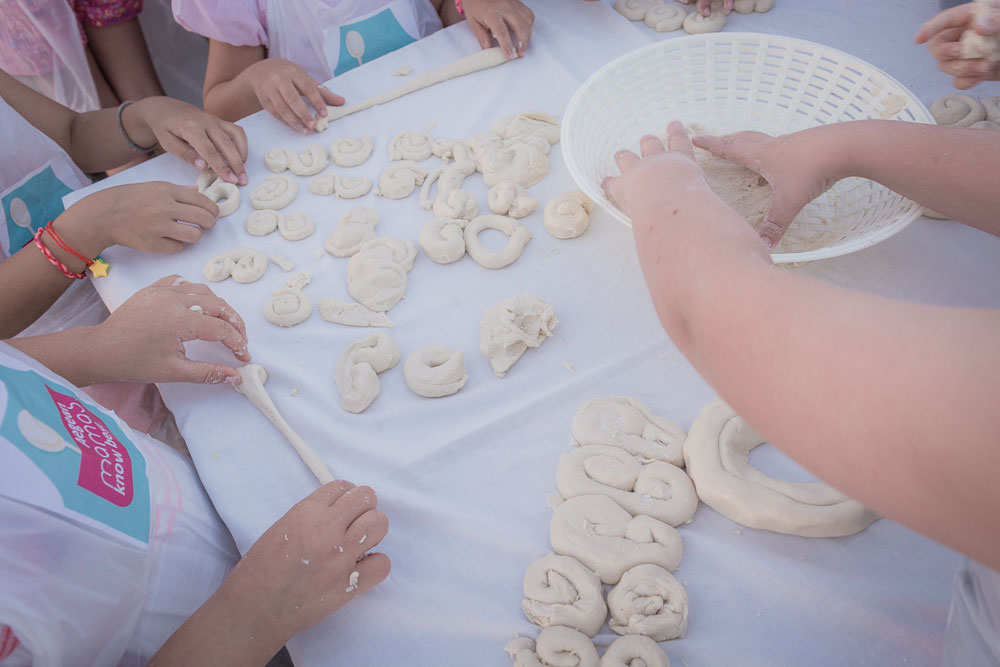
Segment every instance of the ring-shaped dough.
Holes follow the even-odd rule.
[[[725,25],[727,17],[725,13],[717,9],[713,6],[711,13],[708,17],[703,16],[700,11],[695,11],[688,14],[683,23],[683,29],[690,34],[701,34],[721,31]]]
[[[299,324],[307,319],[311,314],[313,309],[311,301],[300,289],[286,287],[275,291],[265,305],[264,313],[267,320],[281,327],[290,327]]]
[[[303,153],[298,153],[288,148],[276,148],[267,152],[264,157],[265,165],[271,172],[280,173],[288,169],[294,174],[300,176],[312,176],[322,171],[328,165],[328,158],[325,149],[319,144],[310,144]]]
[[[420,130],[404,131],[392,139],[388,148],[388,155],[390,160],[422,161],[431,157],[434,140],[428,132]]]
[[[464,357],[460,351],[454,351],[444,345],[432,344],[421,348],[410,354],[404,365],[404,377],[407,384],[416,394],[424,397],[435,398],[453,395],[465,385],[469,377],[465,371]]]
[[[478,204],[475,196],[470,192],[463,190],[454,190],[436,198],[433,207],[433,213],[438,218],[460,218],[468,221],[475,217],[478,212]]]
[[[688,605],[688,594],[673,574],[658,565],[650,564],[640,564],[626,571],[619,582],[608,593],[608,606],[611,616],[609,628],[620,635],[643,635],[657,642],[681,638],[685,635],[687,627]]]
[[[515,115],[502,118],[493,125],[491,131],[503,139],[511,139],[529,135],[543,138],[551,145],[559,142],[560,136],[560,125],[558,119],[553,115],[539,111],[528,111]]]
[[[357,253],[363,244],[376,238],[375,229],[379,221],[379,215],[374,208],[363,206],[348,210],[340,217],[337,228],[326,240],[324,247],[327,252],[338,257],[349,257]]]
[[[613,7],[615,10],[631,21],[642,21],[649,9],[659,4],[662,0],[615,0]]]
[[[775,479],[750,466],[748,459],[750,451],[766,442],[723,401],[714,401],[706,407],[692,425],[684,446],[684,453],[688,471],[703,502],[733,521],[749,527],[805,537],[833,537],[850,535],[861,531],[879,517],[874,512],[823,482],[801,483]]]
[[[571,627],[591,637],[598,633],[607,615],[607,607],[604,601],[602,582],[597,574],[572,557],[549,554],[530,564],[524,575],[522,609],[525,616],[529,621],[542,627],[561,626]]]
[[[315,225],[312,219],[304,213],[296,211],[288,215],[283,215],[279,216],[278,227],[279,232],[286,240],[295,241],[309,237],[314,233]]]
[[[198,177],[197,186],[199,191],[219,206],[219,217],[226,217],[236,211],[240,203],[240,192],[236,185],[225,182],[213,172],[207,170]]]
[[[330,159],[340,167],[350,167],[357,166],[365,162],[373,152],[373,143],[369,136],[363,136],[359,138],[351,137],[341,137],[330,144]]]
[[[498,377],[502,377],[524,353],[529,347],[537,348],[550,336],[558,322],[552,307],[541,298],[528,294],[507,298],[485,311],[480,323],[480,350],[487,358],[494,372]]]
[[[396,366],[400,357],[398,347],[386,332],[378,332],[367,336],[347,346],[339,358],[335,371],[335,383],[341,398],[341,404],[344,410],[355,414],[363,411],[375,400],[380,392],[380,383],[377,374]]]
[[[645,24],[658,32],[670,32],[681,29],[687,14],[685,10],[675,5],[661,4],[649,8],[644,17]],[[751,5],[756,0],[750,0]]]
[[[540,203],[538,199],[529,195],[524,187],[505,179],[489,189],[488,196],[488,206],[493,213],[517,219],[525,217],[535,211]]]
[[[601,659],[600,667],[635,667],[639,665],[646,667],[670,667],[670,663],[666,654],[654,640],[640,635],[627,635],[617,639],[609,645]]]
[[[433,261],[439,264],[447,264],[460,260],[465,254],[466,250],[464,230],[468,222],[464,219],[442,218],[435,218],[427,223],[422,229],[418,240],[426,255]]]
[[[384,169],[379,178],[379,189],[377,194],[392,199],[401,199],[410,195],[428,176],[427,170],[415,162],[407,161],[392,162]]]
[[[278,210],[285,208],[293,201],[297,193],[298,185],[295,179],[285,174],[271,174],[266,177],[265,182],[250,193],[250,200],[253,208],[259,210],[265,209]]]
[[[277,229],[281,214],[273,210],[256,210],[249,215],[246,220],[244,225],[247,232],[252,235],[259,236],[266,235],[273,232]]]
[[[532,236],[530,232],[513,218],[497,215],[483,215],[472,219],[465,228],[464,232],[466,249],[469,255],[479,264],[485,268],[492,269],[499,269],[510,265],[520,257],[526,244],[531,240]],[[499,231],[508,236],[509,240],[503,249],[498,252],[493,252],[485,248],[478,236],[483,230],[490,229]]]
[[[681,468],[684,464],[683,445],[686,435],[685,431],[672,422],[653,413],[649,407],[634,398],[622,396],[593,399],[582,406],[575,415],[571,428],[573,444],[580,446],[602,445],[619,447],[633,455],[648,460],[659,460]]]
[[[568,239],[578,237],[585,232],[589,224],[589,215],[594,205],[592,200],[580,190],[576,190],[553,197],[546,205],[543,217],[543,225],[550,235],[559,239]]]
[[[930,111],[936,122],[941,125],[960,127],[968,127],[975,123],[986,119],[986,109],[980,101],[971,95],[952,93],[938,98],[931,104]]]
[[[266,271],[268,263],[267,257],[261,252],[246,248],[238,248],[218,254],[210,259],[203,269],[203,276],[210,281],[217,282],[231,276],[236,283],[252,283],[259,279]]]
[[[571,628],[560,626],[553,626],[542,630],[536,642],[528,637],[519,636],[507,643],[504,650],[513,660],[513,667],[599,667],[600,663],[598,652],[590,639],[584,634]]]

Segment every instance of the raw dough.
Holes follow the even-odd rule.
[[[572,628],[592,637],[599,632],[607,615],[607,607],[604,601],[602,583],[597,574],[572,557],[549,554],[532,563],[527,569],[523,582],[522,610],[529,621],[542,627],[563,626]]]
[[[240,203],[240,193],[238,187],[221,179],[213,171],[204,171],[197,180],[198,191],[219,205],[219,217],[225,217],[236,211]]]
[[[286,239],[292,241],[296,241],[309,237],[314,233],[315,225],[312,219],[304,213],[300,212],[294,212],[288,215],[279,215],[278,228],[280,234]]]
[[[306,272],[298,272],[288,279],[284,284],[285,287],[301,290],[311,282],[312,277],[310,273]]]
[[[672,571],[679,565],[682,554],[681,536],[676,529],[651,517],[641,515],[634,518],[606,495],[585,495],[568,499],[557,508],[550,523],[550,541],[555,552],[561,555],[573,556],[597,573],[605,584],[617,584],[625,571],[639,564],[652,563]]]
[[[590,445],[577,448],[561,456],[556,473],[557,486],[561,495],[566,498],[583,495],[598,494],[607,496],[634,516],[647,515],[674,526],[678,526],[690,521],[698,505],[698,498],[693,483],[682,469],[661,461],[644,462],[621,448],[598,445]]]
[[[279,266],[282,270],[286,272],[290,272],[294,267],[294,263],[290,260],[284,256],[279,254],[271,255],[269,260]]]
[[[401,66],[392,72],[392,76],[399,76],[404,77],[409,76],[412,72],[412,66]]]
[[[475,173],[477,169],[476,163],[468,156],[468,152],[464,145],[458,143],[453,151],[454,162],[434,170],[424,182],[420,194],[420,205],[426,209],[432,209],[433,203],[429,197],[430,189],[435,181],[438,183],[438,194],[435,200],[447,197],[448,193],[459,190],[467,177]]]
[[[609,645],[601,659],[600,667],[670,667],[670,662],[662,648],[650,638],[639,635],[627,635],[617,639]]]
[[[661,0],[615,0],[614,5],[614,9],[631,21],[639,21],[643,20],[648,10],[657,5],[661,4]]]
[[[972,129],[996,130],[1000,130],[1000,123],[988,120],[979,121],[969,126]]]
[[[492,144],[484,152],[479,162],[485,184],[491,187],[506,179],[527,188],[538,183],[549,173],[549,159],[537,144],[518,139],[513,141]]]
[[[608,605],[611,616],[609,628],[620,635],[643,635],[656,642],[660,642],[684,637],[687,628],[688,598],[686,591],[673,574],[658,565],[650,564],[640,564],[626,571],[619,582],[608,592]]]
[[[558,143],[560,139],[560,127],[558,119],[553,115],[539,111],[528,111],[512,116],[507,116],[494,123],[491,129],[493,133],[504,139],[518,138],[527,135],[542,137],[550,144]]]
[[[502,377],[524,353],[528,347],[537,348],[550,336],[558,322],[552,307],[540,298],[529,294],[507,298],[485,311],[480,323],[480,349],[489,361],[494,372],[498,377]]]
[[[990,96],[981,99],[981,101],[986,112],[987,120],[994,122],[1000,123],[1000,96]]]
[[[520,257],[526,244],[531,240],[532,236],[530,232],[513,218],[497,215],[483,215],[472,219],[465,228],[464,232],[466,249],[469,255],[479,264],[485,268],[498,269],[508,266]],[[491,252],[480,242],[478,234],[487,229],[499,230],[510,238],[504,248],[498,252]]]
[[[267,152],[264,157],[265,165],[271,172],[280,173],[288,169],[294,174],[300,176],[311,176],[323,170],[328,165],[328,158],[325,150],[320,144],[310,144],[303,153],[297,153],[293,150],[288,148],[276,148]]]
[[[578,237],[585,232],[589,224],[589,215],[594,205],[592,200],[580,190],[576,190],[559,195],[551,199],[547,204],[544,211],[543,224],[548,233],[557,239],[568,239]]]
[[[342,199],[352,199],[360,197],[370,192],[372,185],[371,181],[365,177],[345,177],[331,172],[316,177],[310,180],[309,189],[311,193],[327,196],[333,194]]]
[[[572,424],[572,440],[575,445],[602,445],[619,447],[631,454],[647,460],[658,460],[680,467],[684,465],[683,446],[686,434],[680,427],[668,420],[653,413],[648,406],[630,397],[621,396],[593,399],[585,404],[577,411]]]
[[[261,236],[271,233],[277,229],[281,214],[273,210],[257,210],[250,214],[247,218],[244,225],[247,232],[252,235]]]
[[[931,104],[930,111],[936,122],[941,125],[960,127],[967,127],[975,123],[986,119],[986,110],[983,104],[977,99],[970,95],[955,93],[951,93],[938,98]]]
[[[410,354],[404,365],[404,377],[407,384],[415,393],[423,397],[434,398],[452,395],[458,392],[466,383],[468,376],[465,370],[464,357],[460,351],[453,351],[444,345],[433,344],[421,348]]]
[[[393,367],[398,363],[400,356],[398,348],[390,336],[382,331],[367,336],[347,346],[338,361],[335,372],[335,382],[341,397],[341,404],[344,410],[353,413],[360,413],[373,402],[380,392],[380,385],[378,374]]]
[[[459,218],[470,220],[475,217],[478,212],[478,204],[474,195],[468,191],[460,190],[453,190],[445,195],[437,197],[434,203],[433,210],[434,215],[439,218]]]
[[[692,425],[684,446],[686,465],[701,500],[728,518],[745,526],[805,537],[834,537],[854,534],[862,530],[879,517],[875,513],[823,482],[801,483],[770,478],[749,465],[749,452],[766,441],[723,402],[718,399],[707,406]]]
[[[27,410],[22,410],[18,413],[17,422],[18,429],[26,441],[36,448],[52,453],[57,453],[67,448],[80,454],[79,448],[73,443],[64,438],[61,434],[44,422],[38,419]]]
[[[285,174],[271,174],[266,177],[265,182],[251,192],[250,199],[252,207],[259,210],[264,209],[279,210],[289,205],[294,199],[297,193],[298,185],[294,178]]]
[[[695,11],[687,15],[683,23],[683,29],[690,34],[701,34],[721,31],[726,23],[726,13],[717,9],[713,6],[711,13],[708,17],[703,16],[700,11]]]
[[[330,145],[330,159],[340,167],[350,167],[357,166],[365,162],[373,152],[373,143],[369,136],[363,136],[359,138],[349,137],[343,137],[336,140]]]
[[[461,140],[435,140],[432,144],[432,154],[447,162],[453,157],[455,146],[460,144],[464,145]]]
[[[232,276],[233,280],[239,283],[252,283],[259,279],[266,272],[268,261],[265,255],[258,251],[246,248],[238,248],[218,254],[203,267],[203,276],[210,281],[217,282]]]
[[[508,180],[504,180],[491,187],[488,193],[488,203],[490,210],[494,213],[517,219],[525,217],[535,211],[540,203],[538,199],[529,195],[524,187]]]
[[[373,327],[385,327],[392,328],[393,324],[385,313],[372,310],[360,304],[327,298],[318,301],[317,305],[321,316],[326,321],[350,326]]]
[[[356,254],[363,244],[377,237],[374,230],[379,221],[379,215],[374,208],[363,206],[348,210],[339,219],[337,228],[325,242],[324,247],[327,252],[338,257],[348,257]]]
[[[1000,35],[983,36],[978,34],[973,29],[967,29],[962,35],[960,40],[961,46],[961,59],[973,59],[984,58],[993,63],[1000,62]],[[973,0],[973,23],[980,21],[990,14],[993,10],[993,0]]]
[[[388,156],[390,160],[403,160],[419,162],[431,157],[433,140],[429,132],[421,130],[412,130],[400,133],[392,139],[388,147]]]
[[[678,30],[682,27],[687,14],[685,10],[675,5],[662,4],[651,7],[647,12],[644,17],[645,24],[658,32],[670,32]],[[749,0],[752,5],[755,0]]]
[[[426,169],[416,163],[408,161],[399,161],[391,163],[384,169],[380,176],[378,194],[391,199],[401,199],[410,195],[418,185],[422,184],[427,177],[428,173]]]
[[[353,298],[370,309],[381,312],[387,311],[399,302],[405,294],[407,282],[407,273],[412,267],[416,254],[416,246],[411,242],[388,237],[379,237],[363,244],[357,253],[348,262],[348,291]]]
[[[465,141],[465,145],[468,150],[469,156],[477,163],[477,169],[482,170],[482,162],[486,153],[492,146],[499,145],[503,142],[503,138],[491,131],[477,133]]]
[[[435,218],[424,226],[419,237],[419,242],[428,257],[438,264],[448,264],[459,260],[465,255],[466,249],[464,230],[468,222],[464,219],[444,218]]]
[[[560,626],[553,626],[542,630],[536,642],[528,637],[519,636],[507,643],[504,650],[513,660],[513,667],[599,667],[600,663],[598,653],[591,640],[584,634],[571,628]]]
[[[715,155],[706,150],[694,147],[695,161],[701,168],[709,185],[715,194],[747,221],[756,231],[762,224],[772,200],[772,189],[770,184],[761,176],[748,168]],[[690,135],[703,134],[714,134],[714,132],[696,123],[692,123],[685,126]]]
[[[308,297],[299,289],[287,287],[275,291],[270,299],[266,302],[264,313],[267,320],[281,327],[290,327],[299,324],[307,319],[312,313],[312,304]]]
[[[246,396],[256,408],[276,426],[281,434],[287,439],[301,459],[310,469],[321,484],[336,480],[330,470],[317,454],[289,425],[279,412],[264,388],[267,378],[267,372],[263,367],[257,364],[249,364],[238,368],[242,380],[241,384],[233,387],[236,391]]]

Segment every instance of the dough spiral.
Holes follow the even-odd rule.
[[[379,237],[363,244],[359,250],[348,262],[348,293],[360,303],[374,311],[383,312],[388,311],[404,297],[407,284],[407,273],[412,267],[416,252],[416,247],[411,241],[402,241],[389,237]]]
[[[303,153],[298,153],[288,148],[276,148],[267,152],[264,157],[265,165],[272,172],[279,173],[289,170],[294,174],[300,176],[309,176],[319,173],[328,165],[328,158],[325,150],[320,144],[310,144]]]
[[[459,260],[465,255],[466,249],[464,230],[468,222],[464,219],[444,218],[435,218],[427,223],[422,229],[418,240],[426,255],[433,261],[439,264],[448,264]]]
[[[658,32],[671,32],[679,29],[682,27],[687,14],[683,9],[675,5],[659,4],[648,9],[644,16],[644,20],[645,24]],[[755,0],[750,0],[751,5]]]
[[[363,411],[375,400],[380,392],[380,385],[378,374],[393,367],[398,363],[400,356],[398,348],[393,340],[385,332],[375,332],[347,346],[339,358],[335,371],[335,383],[341,398],[341,404],[344,410],[355,414]]]
[[[608,605],[611,616],[609,627],[618,634],[644,635],[657,642],[681,638],[686,634],[689,597],[680,582],[667,570],[655,564],[640,564],[626,571],[619,582],[608,592]]]
[[[277,211],[271,210],[256,210],[249,215],[244,224],[246,231],[250,234],[256,236],[263,236],[273,232],[278,228],[278,223],[281,216]]]
[[[388,148],[388,155],[390,160],[403,160],[419,162],[431,158],[434,140],[428,132],[420,130],[402,132],[392,139]]]
[[[275,291],[265,305],[264,313],[267,320],[281,327],[290,327],[299,324],[307,319],[311,314],[313,309],[311,301],[301,290],[287,287]]]
[[[320,195],[327,196],[334,194],[341,199],[354,199],[365,195],[372,189],[372,183],[367,177],[344,176],[334,173],[326,173],[309,180],[309,192]]]
[[[477,165],[468,155],[467,149],[461,144],[456,144],[453,155],[454,161],[433,171],[424,182],[420,194],[420,205],[426,209],[431,209],[434,203],[429,196],[430,190],[434,183],[438,183],[438,194],[435,200],[447,196],[451,191],[459,190],[467,177],[475,173],[477,169]]]
[[[237,248],[219,254],[210,259],[203,269],[203,274],[206,279],[213,282],[218,282],[231,276],[236,283],[251,283],[262,277],[266,270],[268,263],[267,257],[261,252],[246,248]]]
[[[537,642],[527,637],[516,637],[505,646],[505,651],[513,660],[513,667],[599,667],[600,661],[596,648],[586,635],[571,628],[560,626],[554,626],[541,630]]]
[[[604,601],[602,584],[597,574],[572,557],[549,554],[532,563],[527,569],[523,581],[523,599],[521,605],[525,617],[531,622],[542,627],[561,626],[570,627],[592,637],[598,633],[607,615],[607,607]]]
[[[953,93],[942,96],[931,104],[930,111],[936,122],[941,125],[960,127],[967,127],[986,118],[986,110],[983,104],[973,96],[963,94]]]
[[[251,192],[250,199],[253,208],[259,210],[263,209],[278,210],[285,208],[294,200],[298,189],[298,183],[291,177],[284,174],[270,174],[265,178],[265,182]]]
[[[225,217],[236,211],[240,203],[240,192],[236,185],[224,181],[211,171],[205,171],[198,178],[197,183],[198,191],[219,205],[219,217]]]
[[[479,264],[485,268],[492,269],[499,269],[508,266],[520,257],[526,244],[531,240],[532,236],[528,230],[512,218],[496,215],[483,215],[472,219],[465,228],[464,232],[466,249],[470,256]],[[509,237],[508,242],[500,252],[493,252],[487,249],[479,239],[478,234],[487,229],[492,229],[500,231]]]
[[[288,215],[279,215],[278,226],[279,233],[286,239],[292,241],[296,241],[309,237],[314,233],[315,225],[312,219],[304,213],[296,211]]]
[[[340,167],[350,167],[357,166],[365,162],[373,152],[373,143],[369,136],[363,136],[359,138],[351,137],[341,137],[330,144],[330,159]]]
[[[559,239],[568,239],[578,237],[585,232],[589,224],[589,215],[594,205],[592,200],[580,190],[576,190],[559,195],[551,199],[545,207],[543,218],[543,225],[550,235]]]
[[[631,397],[621,396],[593,399],[582,406],[575,415],[571,429],[573,442],[577,445],[603,445],[619,447],[633,455],[645,459],[663,461],[679,467],[684,466],[683,445],[686,435],[685,431],[672,422],[653,413],[648,406]]]
[[[671,667],[666,654],[654,640],[641,635],[627,635],[617,639],[610,644],[601,659],[600,667]]]
[[[414,393],[424,397],[435,398],[453,395],[463,387],[469,378],[465,370],[464,357],[460,351],[453,351],[444,345],[432,344],[421,348],[410,354],[404,365],[404,377],[407,384]]]
[[[379,221],[379,215],[374,208],[363,206],[348,210],[339,219],[337,228],[327,239],[324,244],[325,250],[332,255],[339,257],[348,257],[357,253],[363,244],[376,238],[375,229]]]
[[[727,17],[725,13],[713,5],[711,12],[708,17],[703,16],[700,11],[695,11],[688,14],[683,23],[683,29],[690,34],[701,34],[721,31],[725,25]]]
[[[538,199],[529,195],[524,187],[508,180],[504,180],[491,187],[488,193],[488,206],[493,213],[517,219],[525,217],[535,211],[540,203]]]
[[[433,213],[438,218],[460,218],[468,221],[475,217],[478,212],[478,202],[473,194],[464,190],[453,190],[443,196],[439,196],[434,200]]]
[[[379,179],[379,189],[378,194],[391,199],[402,199],[410,195],[418,185],[422,184],[428,175],[427,170],[414,162],[408,161],[400,161],[389,164],[382,172]]]
[[[632,21],[639,21],[643,20],[647,12],[653,7],[660,4],[660,0],[615,0],[613,8],[626,18]]]

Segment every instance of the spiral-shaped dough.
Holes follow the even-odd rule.
[[[659,4],[661,0],[615,0],[613,8],[626,18],[632,21],[642,21],[649,9]]]
[[[219,205],[219,217],[225,217],[233,213],[240,205],[240,194],[237,186],[222,180],[213,171],[205,171],[198,178],[197,183],[198,191]]]
[[[721,31],[726,23],[727,14],[713,6],[712,11],[708,17],[703,16],[700,11],[695,11],[688,14],[683,23],[683,29],[690,34],[701,34]]]
[[[433,213],[438,218],[460,218],[468,221],[475,217],[478,212],[478,202],[473,194],[464,190],[454,190],[444,195],[436,198],[433,207]]]
[[[335,383],[339,392],[343,409],[352,413],[359,413],[366,409],[377,397],[380,392],[380,385],[378,374],[393,367],[398,363],[400,356],[398,348],[393,340],[385,332],[377,332],[363,338],[347,346],[338,361],[335,371]]]
[[[208,281],[218,282],[231,276],[237,283],[251,283],[262,277],[266,270],[268,262],[267,257],[261,252],[246,248],[237,248],[219,254],[212,258],[203,269],[203,275]]]
[[[975,123],[986,119],[986,110],[983,104],[973,96],[963,94],[953,93],[942,96],[931,104],[930,111],[936,122],[941,125],[960,127],[968,127]]]
[[[550,541],[555,552],[561,555],[572,556],[597,573],[605,584],[616,584],[625,571],[639,564],[652,563],[672,571],[680,562],[682,554],[681,537],[675,528],[651,517],[642,515],[634,517],[605,495],[585,495],[570,498],[557,507],[550,523]]]
[[[393,323],[384,313],[371,310],[360,304],[328,298],[317,301],[317,306],[320,312],[320,316],[326,321],[350,326],[369,327],[393,327]]]
[[[338,257],[348,257],[357,253],[363,244],[376,238],[375,229],[379,221],[379,215],[374,208],[363,206],[348,210],[339,219],[337,228],[326,240],[324,247],[327,252]]]
[[[345,168],[360,165],[368,159],[373,151],[373,143],[369,136],[363,136],[359,138],[351,137],[341,137],[330,144],[330,159],[337,165]]]
[[[423,397],[436,398],[455,394],[463,387],[469,378],[465,370],[464,357],[460,351],[454,351],[443,345],[433,344],[421,348],[410,354],[404,365],[404,377],[407,384],[415,393]]]
[[[308,184],[309,191],[314,194],[325,196],[333,195],[336,191],[336,187],[338,178],[337,174],[333,172],[328,172],[315,177],[311,179]]]
[[[571,429],[573,442],[577,445],[602,445],[619,447],[631,454],[644,459],[662,461],[681,468],[684,464],[683,445],[686,435],[685,431],[672,422],[653,413],[649,407],[633,398],[622,396],[594,399],[583,405],[575,415]]]
[[[517,219],[525,217],[535,211],[540,203],[538,199],[529,195],[525,188],[508,180],[504,180],[491,187],[488,193],[488,203],[490,210],[499,215],[504,215]]]
[[[593,201],[579,189],[559,195],[551,199],[545,207],[543,218],[543,225],[550,235],[559,239],[568,239],[577,237],[585,232],[589,224],[589,214],[593,207]]]
[[[252,235],[259,236],[266,235],[274,231],[278,228],[278,224],[281,214],[273,210],[257,210],[250,214],[247,218],[244,225],[247,232]]]
[[[507,298],[485,311],[480,323],[480,350],[487,358],[494,372],[498,377],[502,377],[524,353],[529,347],[538,348],[551,334],[558,322],[552,307],[539,297],[529,294]]]
[[[403,160],[419,162],[431,157],[433,148],[433,139],[428,132],[420,130],[402,132],[392,139],[388,148],[388,155],[390,160]]]
[[[266,177],[265,182],[251,192],[250,199],[253,208],[259,210],[263,209],[278,210],[285,208],[293,201],[297,193],[298,185],[294,178],[284,174],[271,174]]]
[[[264,313],[267,320],[281,327],[290,327],[299,324],[307,319],[311,314],[313,309],[311,301],[301,290],[287,287],[275,291],[265,305]]]
[[[649,8],[644,17],[645,24],[658,32],[671,32],[681,28],[687,15],[683,9],[675,5],[661,4]],[[751,6],[755,0],[750,0]]]
[[[505,647],[505,651],[513,660],[513,667],[599,667],[600,661],[597,651],[590,639],[584,634],[571,628],[560,626],[553,626],[545,629],[540,632],[537,642],[527,637],[519,636],[509,642]]]
[[[288,215],[279,216],[278,227],[279,232],[286,240],[295,241],[309,237],[314,233],[315,225],[312,219],[304,213],[296,211]]]
[[[655,641],[647,637],[639,635],[627,635],[617,639],[609,645],[601,659],[600,667],[671,667],[666,654]]]
[[[490,130],[503,139],[511,139],[529,135],[543,138],[550,144],[558,143],[560,136],[560,125],[558,119],[553,115],[539,111],[528,111],[515,115],[502,118],[495,123]]]
[[[367,194],[372,190],[372,184],[369,178],[364,177],[345,176],[337,178],[335,186],[335,193],[339,199],[353,199],[358,198]]]
[[[483,215],[472,219],[465,228],[464,234],[467,252],[476,262],[485,268],[498,269],[508,266],[520,257],[524,248],[532,237],[531,233],[514,219],[508,217],[496,215]],[[478,234],[487,229],[492,229],[500,231],[509,237],[508,242],[500,252],[493,252],[487,249],[479,239]]]
[[[610,629],[619,634],[644,635],[657,642],[681,638],[686,634],[689,597],[680,582],[667,570],[655,564],[639,564],[625,572],[618,583],[608,594],[608,606],[611,614]]]
[[[422,184],[428,175],[427,170],[414,162],[408,161],[400,161],[392,163],[386,167],[380,175],[378,194],[391,199],[401,199],[410,195],[418,185]]]
[[[433,261],[439,264],[447,264],[460,260],[465,254],[466,248],[464,234],[467,221],[463,219],[447,218],[435,218],[424,226],[418,239],[427,256]]]
[[[598,633],[607,615],[607,607],[604,601],[602,584],[597,574],[572,557],[549,554],[532,563],[527,569],[523,582],[522,610],[529,621],[542,627],[561,626],[571,627],[592,637]]]
[[[535,143],[518,140],[490,145],[479,162],[485,184],[491,187],[506,179],[527,188],[539,182],[549,173],[549,158]]]
[[[294,174],[300,176],[309,176],[319,173],[328,165],[328,158],[325,150],[320,144],[310,144],[303,153],[298,153],[288,148],[276,148],[267,152],[264,157],[265,165],[271,172],[280,173],[288,169]]]
[[[412,267],[417,247],[410,241],[402,241],[388,237],[381,237],[364,243],[348,264],[348,291],[354,299],[374,311],[386,312],[399,302],[405,294],[407,283],[407,273]]]

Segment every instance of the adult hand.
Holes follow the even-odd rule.
[[[268,111],[277,119],[296,131],[305,134],[315,130],[318,117],[327,117],[327,105],[339,106],[344,104],[344,98],[331,92],[293,62],[278,58],[268,58],[252,64],[243,74],[261,106]],[[318,115],[314,116],[302,98],[305,97]]]
[[[483,49],[491,48],[494,39],[507,58],[523,57],[531,37],[534,18],[534,13],[519,0],[464,0],[462,4],[468,22]]]
[[[713,2],[713,0],[697,0],[697,9],[703,16],[707,17],[711,14]],[[733,10],[734,4],[734,0],[724,0],[724,8],[727,12]]]
[[[915,37],[917,44],[926,44],[930,53],[938,62],[938,68],[953,77],[953,85],[960,90],[965,90],[983,81],[1000,80],[1000,63],[993,63],[984,59],[961,59],[961,47],[960,40],[963,33],[970,29],[982,36],[997,35],[1000,31],[1000,0],[992,0],[986,13],[980,20],[976,21],[973,10],[973,3],[963,4],[938,13],[921,27]]]

